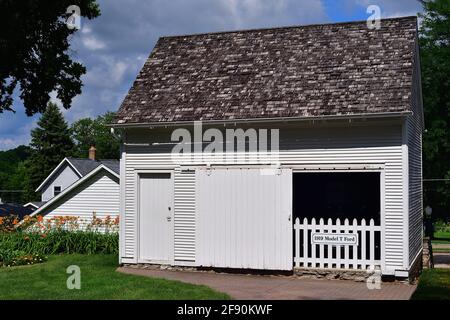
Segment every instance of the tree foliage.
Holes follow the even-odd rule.
[[[87,157],[89,148],[94,145],[97,150],[97,159],[119,159],[120,140],[117,134],[113,134],[107,125],[111,123],[114,118],[115,114],[114,112],[108,112],[94,119],[88,118],[81,119],[75,122],[71,127],[72,135],[75,141],[75,156],[83,158]]]
[[[14,149],[4,151],[0,151],[0,190],[24,190],[26,187],[28,179],[26,168],[26,160],[30,157],[31,149],[27,146],[21,145]],[[18,202],[23,201],[24,193],[1,192],[0,196],[3,202]]]
[[[81,92],[82,83],[80,78],[86,71],[85,67],[78,62],[73,61],[69,55],[70,43],[69,45],[70,36],[77,30],[67,28],[66,20],[71,14],[65,12],[70,5],[77,5],[80,9],[81,16],[91,19],[99,16],[100,10],[95,0],[60,0],[56,1],[38,0],[0,0],[0,113],[6,110],[12,111],[14,89],[20,88],[20,95],[26,110],[26,114],[30,116],[38,112],[43,112],[49,101],[51,92],[55,90],[65,109],[70,107],[73,98]]]
[[[29,174],[29,191],[33,190],[38,187],[49,174],[61,161],[65,157],[70,156],[73,152],[74,146],[68,125],[57,105],[53,103],[49,103],[45,111],[38,122],[38,127],[31,132],[31,142],[32,154],[29,160],[28,166]]]
[[[424,110],[426,131],[423,138],[423,153],[424,159],[423,166],[425,178],[445,178],[450,179],[450,87],[449,79],[450,69],[450,0],[423,0],[424,14],[421,15],[422,19],[420,34],[420,41],[422,76],[422,87],[424,103]],[[443,213],[450,208],[450,182],[424,182],[425,196],[425,205],[430,205]]]

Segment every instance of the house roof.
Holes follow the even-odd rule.
[[[168,123],[201,120],[206,121],[223,120],[288,118],[339,115],[353,115],[410,112],[413,65],[417,27],[417,17],[403,17],[381,20],[381,29],[368,29],[366,21],[344,23],[301,26],[165,37],[160,38],[124,100],[115,119],[115,125],[147,123]]]
[[[29,215],[32,213],[32,209],[28,207],[25,207],[19,204],[9,203],[1,203],[0,206],[0,217],[2,217],[7,216],[12,214],[18,216],[20,220],[23,219],[24,216]]]
[[[37,201],[35,202],[31,202],[27,203],[24,205],[22,206],[27,207],[29,207],[30,206],[34,208],[33,210],[38,208],[45,204],[47,202],[43,201]]]
[[[89,180],[102,170],[105,170],[111,174],[118,179],[120,179],[119,173],[113,170],[104,164],[100,164],[100,165],[68,187],[62,191],[62,192],[45,203],[30,214],[30,217],[40,214],[47,209],[53,204],[58,201],[62,199],[69,194],[76,188]]]
[[[120,169],[119,160],[110,159],[104,160],[93,160],[85,158],[67,158],[72,165],[80,172],[82,176],[84,176],[89,173],[100,165],[103,164],[118,174],[120,173],[119,170]]]
[[[98,160],[93,160],[85,158],[75,158],[69,157],[63,159],[58,165],[47,177],[36,190],[36,192],[40,191],[47,183],[58,171],[66,162],[70,166],[71,166],[80,178],[88,174],[98,167],[103,164],[114,172],[119,175],[120,173],[120,167],[119,160],[112,159]]]

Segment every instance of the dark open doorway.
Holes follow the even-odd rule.
[[[335,219],[338,218],[342,221],[347,218],[351,221],[355,218],[360,222],[363,217],[367,222],[373,218],[376,225],[380,224],[380,172],[316,172],[306,173],[301,173],[293,173],[293,208],[294,218],[308,218],[308,221],[313,218]]]

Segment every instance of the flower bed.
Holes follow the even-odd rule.
[[[99,253],[108,254],[117,254],[119,245],[118,236],[118,219],[112,219],[108,217],[101,219],[94,216],[88,221],[83,221],[75,217],[55,217],[51,219],[45,219],[39,216],[31,218],[27,216],[23,222],[19,223],[16,217],[4,217],[0,224],[0,266],[12,266],[38,263],[46,260],[46,255],[55,254],[71,254],[75,253],[82,254],[95,254]]]
[[[95,213],[89,218],[80,218],[76,216],[57,216],[50,218],[45,218],[41,216],[31,217],[26,216],[20,226],[21,229],[38,232],[46,232],[57,229],[60,230],[93,232],[112,233],[118,233],[119,229],[119,217],[111,218],[111,216],[107,216],[104,218],[99,218]]]
[[[11,214],[11,215],[0,217],[0,232],[14,232],[16,228],[16,224],[17,226],[19,222],[18,216]]]
[[[42,262],[48,260],[45,256],[38,254],[29,254],[23,251],[7,249],[0,249],[0,267],[3,266],[9,267],[14,266],[25,265],[29,265]]]

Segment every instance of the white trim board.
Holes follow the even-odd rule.
[[[64,158],[58,165],[47,177],[38,187],[35,191],[36,192],[40,191],[43,187],[50,179],[62,166],[66,161],[69,165],[75,172],[81,179],[83,176],[70,161],[68,158]]]

